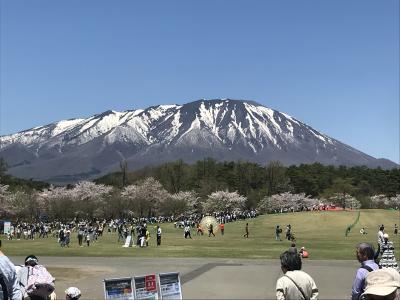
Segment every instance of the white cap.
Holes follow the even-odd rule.
[[[395,291],[400,287],[400,275],[396,269],[390,268],[383,268],[370,272],[367,276],[365,280],[365,291],[362,295],[371,295],[385,296],[389,295]]]
[[[78,288],[74,287],[70,287],[65,290],[66,296],[67,294],[70,298],[74,298],[77,299],[81,296],[81,292]]]

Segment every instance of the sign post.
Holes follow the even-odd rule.
[[[180,280],[179,273],[159,273],[160,288],[161,300],[182,300],[182,293]]]
[[[135,276],[134,279],[134,284],[135,294],[136,300],[158,300],[159,296],[157,288],[156,276],[157,275],[153,274],[152,275],[140,276]]]
[[[127,278],[123,278],[105,279],[104,282],[104,291],[105,299],[108,300],[134,300],[133,286],[131,277]]]
[[[4,234],[10,234],[11,230],[11,222],[7,221],[5,221],[4,224]]]

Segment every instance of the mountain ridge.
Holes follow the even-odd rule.
[[[201,99],[181,105],[157,105],[142,109],[128,110],[121,112],[110,110],[85,118],[75,118],[35,127],[13,134],[0,137],[0,155],[8,162],[10,174],[20,177],[58,182],[60,178],[70,178],[66,181],[89,179],[117,169],[121,160],[127,160],[129,168],[134,169],[178,159],[182,159],[187,162],[193,162],[206,157],[212,157],[218,160],[246,160],[264,164],[272,160],[279,160],[285,165],[316,162],[335,165],[364,165],[371,167],[393,168],[399,166],[387,159],[377,159],[320,132],[287,114],[271,109],[251,100],[215,99],[209,100]]]

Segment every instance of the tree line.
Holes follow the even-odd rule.
[[[118,172],[107,175],[96,180],[95,182],[110,185],[121,188],[125,185],[133,183],[143,178],[152,177],[158,180],[169,193],[176,193],[182,191],[193,190],[201,197],[205,197],[211,193],[220,190],[236,191],[247,198],[246,207],[251,208],[256,207],[260,200],[267,196],[288,192],[296,194],[304,194],[313,198],[329,198],[336,194],[351,195],[355,197],[360,201],[363,208],[372,207],[371,196],[381,195],[390,199],[400,193],[400,168],[386,170],[379,168],[369,168],[365,166],[344,167],[327,166],[317,163],[286,167],[278,161],[273,161],[263,166],[255,163],[242,161],[230,162],[219,162],[211,158],[207,158],[190,165],[180,160],[163,164],[159,166],[145,168],[130,172],[125,168]]]
[[[218,162],[209,158],[191,165],[180,161],[171,162],[155,167],[149,167],[128,173],[126,161],[121,163],[121,171],[107,175],[92,182],[80,182],[74,185],[61,186],[57,187],[44,183],[27,180],[17,179],[5,174],[0,162],[0,218],[26,219],[33,220],[43,216],[50,219],[67,220],[77,217],[87,219],[117,217],[191,214],[196,213],[208,213],[218,211],[239,211],[256,209],[262,212],[273,212],[297,210],[318,205],[323,203],[355,208],[395,208],[400,206],[400,169],[385,170],[362,167],[335,167],[316,164],[285,167],[279,161],[273,161],[264,166],[248,162]]]

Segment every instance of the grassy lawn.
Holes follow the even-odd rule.
[[[297,240],[297,247],[305,246],[309,250],[311,259],[354,259],[354,246],[360,242],[369,242],[376,246],[378,226],[384,224],[391,240],[395,242],[395,256],[399,259],[400,244],[399,237],[393,237],[393,226],[400,223],[400,212],[385,210],[362,210],[359,221],[347,237],[345,237],[345,230],[348,225],[353,223],[357,216],[357,211],[333,212],[309,212],[269,215],[262,216],[252,219],[226,224],[224,237],[218,232],[215,238],[209,238],[208,235],[198,236],[192,231],[193,240],[183,239],[183,229],[177,229],[170,223],[161,224],[163,234],[161,247],[156,247],[155,231],[150,224],[151,239],[148,248],[122,248],[122,244],[117,243],[117,235],[106,233],[95,243],[88,247],[78,247],[76,234],[72,234],[70,248],[61,248],[55,238],[39,239],[32,241],[19,240],[7,241],[3,239],[3,251],[10,256],[25,256],[29,254],[34,254],[40,256],[112,256],[163,257],[216,257],[250,259],[274,259],[291,245],[286,239],[281,242],[275,240],[275,227],[278,223],[283,229],[290,223]],[[246,222],[248,222],[250,234],[248,239],[243,237]],[[368,230],[368,235],[360,235],[359,230],[364,227]]]

